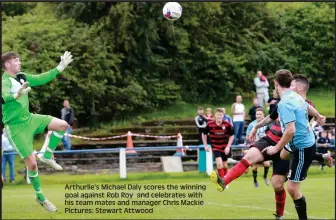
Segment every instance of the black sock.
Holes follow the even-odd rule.
[[[269,167],[264,167],[264,178],[267,178],[268,170],[269,172]]]
[[[301,198],[297,200],[293,200],[294,202],[297,213],[300,220],[306,220],[307,218],[307,214],[306,201],[304,195],[303,197],[303,194]]]
[[[257,170],[252,170],[253,174],[254,182],[257,182]]]

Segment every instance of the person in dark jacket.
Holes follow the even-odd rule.
[[[202,134],[205,128],[206,128],[207,122],[206,116],[204,115],[204,111],[202,107],[199,107],[198,110],[198,114],[195,118],[195,122],[199,132],[199,141],[201,145],[202,142]]]
[[[69,101],[70,100],[64,100],[63,104],[64,108],[62,108],[61,113],[61,119],[64,120],[70,125],[66,131],[66,134],[71,134],[73,122],[74,122],[74,111],[72,107],[70,106]],[[65,135],[64,135],[62,139],[62,142],[66,149],[66,150],[70,150],[71,148],[71,144],[70,137]]]
[[[277,104],[280,100],[279,95],[275,92],[277,91],[273,90],[272,97],[270,97],[267,104],[269,107],[269,114],[271,114],[274,110],[276,108]]]
[[[249,114],[251,121],[251,122],[256,120],[256,109],[261,108],[263,108],[259,105],[258,100],[259,99],[255,98],[253,100],[253,105],[249,110]]]

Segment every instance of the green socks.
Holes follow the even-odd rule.
[[[62,139],[65,132],[66,131],[53,131],[50,136],[49,144],[45,151],[43,156],[47,159],[51,159],[54,151],[58,145],[58,144]]]
[[[36,197],[39,201],[43,202],[45,199],[45,198],[41,190],[41,186],[40,181],[38,174],[38,172],[37,170],[33,171],[28,170],[28,176],[33,187],[36,193]]]

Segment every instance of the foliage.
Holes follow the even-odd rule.
[[[69,49],[76,59],[58,78],[46,86],[38,87],[31,92],[31,103],[32,111],[58,116],[63,98],[69,98],[81,124],[94,124],[98,121],[121,119],[134,116],[141,112],[151,112],[184,101],[190,103],[228,102],[236,94],[242,94],[246,98],[254,95],[253,79],[257,70],[262,70],[270,79],[277,69],[286,68],[292,71],[306,74],[311,80],[311,87],[332,87],[334,83],[333,57],[335,57],[334,44],[334,3],[262,3],[192,2],[182,3],[183,15],[177,22],[171,22],[162,17],[163,4],[158,2],[85,2],[63,3],[5,3],[3,14],[3,51],[14,50],[19,52],[22,58],[24,71],[39,73],[55,67],[62,52]]]
[[[30,11],[34,8],[36,7],[36,3],[32,3],[14,2],[3,2],[2,5],[3,16],[13,16],[22,15]]]

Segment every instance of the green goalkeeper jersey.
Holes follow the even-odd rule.
[[[20,89],[21,85],[25,82],[29,82],[29,86],[31,87],[43,85],[49,82],[55,78],[60,72],[56,68],[47,72],[37,75],[33,75],[21,72],[14,77],[13,77],[6,73],[2,74],[2,116],[3,114],[2,120],[4,124],[15,124],[19,123],[24,122],[30,119],[31,115],[29,111],[29,103],[28,94],[21,97],[15,100],[13,95]]]

